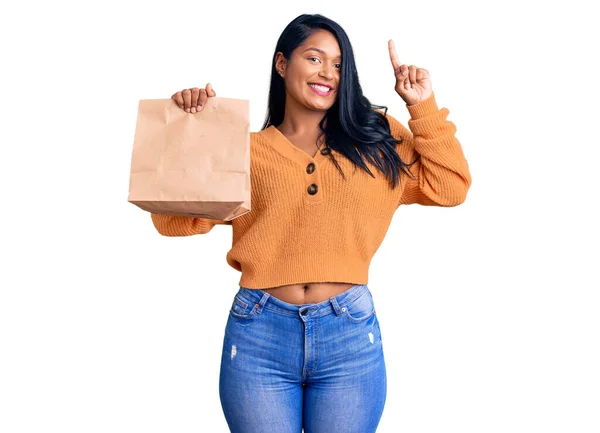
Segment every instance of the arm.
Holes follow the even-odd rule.
[[[231,225],[232,221],[217,220],[182,216],[173,216],[151,213],[152,221],[156,229],[161,235],[168,236],[188,236],[198,234],[206,234],[217,224]]]
[[[397,145],[399,154],[403,162],[409,163],[419,156],[421,157],[409,168],[415,180],[403,175],[402,180],[404,187],[398,205],[418,203],[422,205],[452,207],[464,202],[471,183],[471,177],[467,161],[464,156],[460,143],[455,137],[456,127],[451,121],[446,120],[450,111],[446,108],[438,109],[433,92],[430,97],[414,105],[406,105],[412,119],[408,121],[410,132],[402,124],[390,115],[386,115],[390,124],[391,134],[397,139],[401,138],[403,142]]]

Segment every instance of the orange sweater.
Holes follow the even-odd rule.
[[[216,224],[233,225],[232,247],[226,255],[227,264],[242,273],[239,285],[253,290],[289,284],[312,282],[337,282],[367,284],[370,262],[385,236],[392,218],[399,205],[415,203],[438,206],[454,206],[463,202],[471,183],[470,172],[460,144],[455,136],[456,126],[446,119],[450,110],[438,107],[433,96],[407,108],[411,117],[408,123],[410,131],[388,114],[392,135],[403,140],[397,147],[401,159],[407,163],[413,162],[416,152],[422,156],[410,169],[416,181],[401,173],[401,183],[393,190],[388,179],[369,162],[365,161],[375,178],[358,168],[337,151],[331,150],[345,175],[344,179],[328,156],[319,152],[313,157],[295,146],[274,126],[250,134],[251,211],[230,221],[150,214],[158,233],[167,236],[185,236],[208,233]]]

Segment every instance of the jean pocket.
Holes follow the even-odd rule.
[[[356,299],[342,307],[342,311],[345,317],[352,322],[361,322],[370,318],[375,314],[375,305],[370,291],[367,289]]]
[[[256,306],[250,304],[246,302],[238,295],[236,295],[232,303],[230,310],[230,315],[237,318],[246,319],[252,318],[256,312]]]

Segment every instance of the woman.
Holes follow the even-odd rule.
[[[231,432],[291,432],[364,433],[376,431],[386,398],[386,374],[381,335],[371,292],[367,285],[369,264],[400,204],[455,206],[464,201],[472,179],[452,122],[446,120],[449,111],[436,105],[428,71],[399,63],[392,40],[388,44],[397,93],[404,101],[411,116],[409,130],[370,102],[362,93],[348,36],[338,24],[320,15],[300,15],[286,27],[277,43],[273,59],[267,118],[261,131],[251,134],[251,211],[230,221],[160,215],[151,215],[158,232],[171,237],[206,233],[216,224],[230,224],[233,229],[232,249],[227,254],[227,263],[242,273],[239,290],[234,297],[227,322],[222,353],[219,392],[224,413]],[[202,110],[207,98],[217,96],[209,83],[205,89],[186,89],[171,96],[188,114]]]

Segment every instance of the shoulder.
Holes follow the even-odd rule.
[[[384,114],[384,111],[380,109],[374,109],[374,111],[382,114],[387,119],[390,126],[390,131],[393,137],[397,139],[400,138],[405,139],[409,138],[411,134],[409,130],[398,120],[394,117],[388,112]]]
[[[254,132],[250,132],[250,141],[254,143],[267,142],[275,140],[275,135],[276,131],[274,131],[274,127],[267,127],[267,128]]]
[[[275,129],[270,127],[259,131],[250,132],[250,146],[253,152],[257,152],[270,151],[273,146],[277,138],[276,131],[272,130]]]
[[[395,126],[400,123],[397,119],[390,114],[389,111],[385,112],[381,109],[373,109],[373,111],[374,111],[381,114],[385,117],[386,117],[391,127],[392,123]]]

